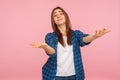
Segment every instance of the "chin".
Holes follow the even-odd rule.
[[[59,22],[56,24],[60,25],[65,24],[65,22]]]

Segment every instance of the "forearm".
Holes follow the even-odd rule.
[[[105,28],[101,29],[103,30],[96,30],[95,34],[87,36],[83,38],[83,42],[87,43],[91,42],[97,38],[98,38],[109,32],[110,32],[110,30]]]
[[[83,42],[87,43],[91,42],[96,39],[93,35],[89,35],[85,37],[83,37]]]
[[[55,50],[51,47],[48,45],[44,46],[41,47],[47,52],[47,53],[51,55],[55,53]]]

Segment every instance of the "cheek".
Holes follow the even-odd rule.
[[[56,18],[53,18],[53,22],[56,23],[57,22]]]
[[[57,18],[55,17],[53,17],[53,19],[55,22]]]
[[[66,16],[62,16],[63,19],[66,20],[65,17]]]

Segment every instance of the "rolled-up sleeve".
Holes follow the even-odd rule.
[[[84,46],[89,44],[91,43],[87,43],[83,42],[83,37],[85,37],[89,35],[90,34],[86,34],[82,32],[79,30],[75,30],[75,32],[78,42],[79,46],[83,47]]]
[[[54,38],[52,35],[52,33],[48,33],[45,37],[45,42],[56,51],[55,46],[55,42],[53,38]],[[53,54],[52,55],[46,52],[46,53],[48,56],[52,56],[56,54],[55,53]]]

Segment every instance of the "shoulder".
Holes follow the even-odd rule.
[[[78,34],[83,33],[82,31],[78,30],[72,30],[73,35],[74,34]]]
[[[52,38],[55,38],[56,36],[55,32],[50,32],[46,34],[45,38],[50,38],[48,39]]]

